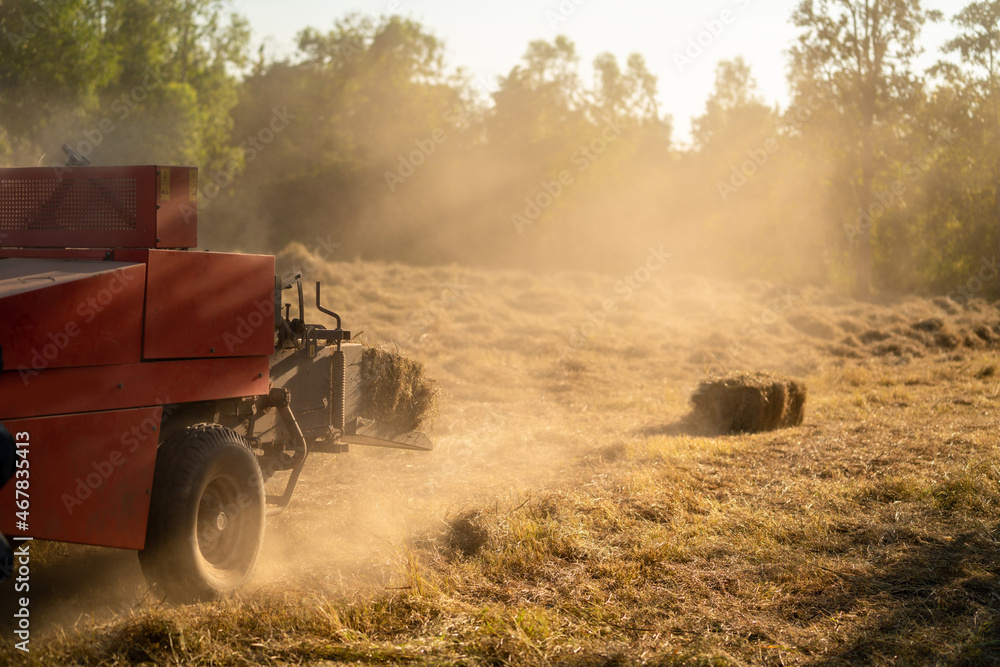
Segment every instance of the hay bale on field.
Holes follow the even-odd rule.
[[[804,416],[804,406],[806,398],[806,387],[801,382],[766,373],[757,372],[736,374],[702,382],[691,398],[694,418],[711,425],[726,433],[762,432],[801,424]]]
[[[417,430],[427,423],[436,415],[439,392],[436,382],[427,376],[421,363],[403,356],[394,345],[367,346],[362,350],[361,367],[361,416],[380,424],[392,426],[404,431]]]

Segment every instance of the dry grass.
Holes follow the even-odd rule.
[[[438,411],[439,390],[435,382],[428,377],[421,362],[405,357],[393,344],[366,345],[362,351],[361,368],[361,394],[362,416],[378,423],[396,427],[402,431],[416,430],[430,423]]]
[[[774,318],[766,314],[780,292],[765,285],[715,285],[700,279],[662,276],[619,305],[599,335],[573,347],[569,337],[613,291],[613,281],[579,273],[549,277],[370,264],[328,266],[329,297],[340,312],[366,314],[359,327],[404,344],[405,354],[424,361],[445,392],[435,437],[439,448],[430,455],[375,451],[311,460],[290,510],[268,526],[269,540],[258,586],[220,604],[173,608],[143,598],[141,584],[121,595],[131,607],[40,638],[31,655],[34,664],[281,665],[318,664],[592,665],[995,664],[1000,658],[1000,453],[997,434],[996,342],[1000,312],[981,303],[969,308],[911,298],[879,304],[850,302],[818,291],[795,291],[791,309]],[[704,438],[684,420],[689,394],[706,376],[749,369],[787,373],[809,384],[810,408],[803,425],[768,433]],[[467,285],[457,298],[415,326],[410,315],[438,299],[445,284]],[[72,592],[78,598],[99,593],[82,581]],[[359,284],[372,286],[364,297],[352,293]]]

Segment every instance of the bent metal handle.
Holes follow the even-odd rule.
[[[320,282],[316,281],[316,306],[319,311],[335,318],[337,322],[337,330],[342,330],[342,324],[341,317],[336,313],[325,308],[321,304],[321,291]]]

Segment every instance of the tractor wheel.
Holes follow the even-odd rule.
[[[244,438],[227,428],[214,424],[200,424],[183,429],[171,435],[160,447],[157,453],[145,545],[138,558],[148,583],[176,602],[190,602],[214,599],[245,584],[253,574],[263,540],[265,513],[265,500],[261,472],[251,448]]]

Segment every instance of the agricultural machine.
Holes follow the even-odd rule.
[[[142,570],[149,583],[177,601],[213,598],[245,583],[253,573],[263,539],[265,517],[282,511],[288,504],[306,459],[312,453],[343,453],[353,444],[429,451],[432,442],[420,431],[404,432],[365,418],[362,402],[362,346],[353,342],[339,315],[324,307],[319,283],[307,290],[299,275],[285,280],[276,276],[273,256],[197,251],[198,174],[195,168],[154,166],[104,167],[0,168],[0,420],[16,439],[18,475],[0,491],[0,530],[14,540],[23,537],[138,550]],[[264,482],[277,472],[288,472],[283,492],[267,493]],[[306,321],[306,295],[326,318],[330,327]],[[270,484],[280,487],[284,474]]]

